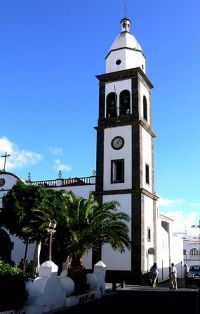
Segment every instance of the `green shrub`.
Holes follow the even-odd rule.
[[[0,310],[10,310],[19,309],[23,307],[24,306],[27,299],[28,295],[26,288],[26,282],[28,279],[26,275],[16,266],[13,266],[1,260],[0,261]]]

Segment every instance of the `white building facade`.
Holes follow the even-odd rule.
[[[177,270],[177,274],[179,278],[183,277],[183,240],[175,234],[172,231],[173,219],[164,215],[160,213],[159,214],[158,230],[157,237],[157,243],[158,259],[159,277],[159,281],[163,281],[164,280],[168,277],[169,278],[170,267],[173,262],[176,266]]]
[[[190,237],[183,239],[184,247],[184,252],[183,250],[184,256],[184,264],[187,264],[188,266],[195,265],[200,265],[200,237]]]

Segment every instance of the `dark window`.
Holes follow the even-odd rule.
[[[143,116],[146,121],[148,121],[147,105],[147,100],[145,96],[143,96]]]
[[[116,103],[117,97],[116,93],[112,92],[107,95],[106,104],[106,117],[115,117],[117,116],[117,112]]]
[[[149,170],[149,166],[147,163],[145,166],[145,174],[146,180],[146,184],[149,184],[150,183]]]
[[[111,160],[111,183],[120,183],[124,182],[124,159],[119,159],[121,160]]]
[[[190,250],[190,255],[198,255],[198,250],[195,248],[194,248]]]
[[[126,23],[125,21],[122,25],[125,30],[126,28]]]
[[[186,249],[183,249],[183,255],[186,255]]]
[[[148,226],[147,231],[147,241],[150,242],[151,240],[151,230]]]
[[[119,58],[116,62],[117,65],[120,65],[121,64],[121,60]]]
[[[120,93],[120,115],[125,115],[130,114],[130,92],[127,90],[125,90]]]

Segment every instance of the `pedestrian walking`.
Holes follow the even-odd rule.
[[[171,264],[170,277],[170,289],[172,289],[176,290],[177,288],[177,269],[175,265],[174,264],[174,263]]]
[[[189,266],[186,264],[184,264],[184,274],[185,288],[187,285],[187,275],[189,271]]]
[[[156,287],[157,283],[157,281],[159,273],[157,266],[157,265],[155,262],[152,267],[150,269],[150,275],[151,283],[152,287]]]

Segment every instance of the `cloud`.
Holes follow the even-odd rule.
[[[54,159],[54,168],[58,171],[69,171],[71,170],[71,166],[66,164],[61,163],[60,159],[56,159],[55,161]]]
[[[11,156],[7,158],[6,163],[6,170],[9,171],[14,169],[18,169],[30,166],[35,164],[39,162],[42,158],[40,154],[22,149],[19,148],[15,143],[11,142],[8,138],[4,137],[0,137],[0,154],[4,156],[5,152]],[[0,169],[4,169],[4,158],[0,158]]]
[[[183,199],[169,199],[160,197],[158,200],[158,202],[159,206],[164,207],[174,207],[178,205],[182,205],[185,204],[185,200]]]
[[[181,206],[183,209],[183,207],[186,208],[200,209],[200,202],[189,201],[181,198],[175,199],[170,199],[164,198],[160,196],[158,200],[158,203],[159,207],[166,208],[176,208]]]
[[[198,236],[200,231],[198,227],[196,228],[192,228],[193,225],[197,226],[199,223],[199,214],[200,202],[191,202],[184,199],[169,199],[160,197],[158,203],[159,207],[159,211],[165,215],[170,217],[171,218],[175,220],[172,224],[173,232],[184,233],[188,236]]]
[[[49,147],[49,149],[50,154],[51,154],[55,156],[59,156],[63,154],[63,148],[59,147],[54,147],[53,146]]]
[[[1,153],[5,153],[5,152],[9,153],[13,152],[15,144],[10,141],[5,137],[1,137],[0,140],[0,151]]]
[[[174,211],[175,210],[171,211],[164,211],[163,214],[173,219],[174,221],[172,224],[172,231],[180,234],[184,234],[184,233],[188,236],[197,236],[199,235],[199,231],[198,228],[194,228],[191,226],[196,225],[194,226],[198,225],[198,212],[194,211],[192,211],[188,213],[185,212],[180,210]]]
[[[200,208],[200,202],[190,202],[190,204],[193,208],[194,207]]]

